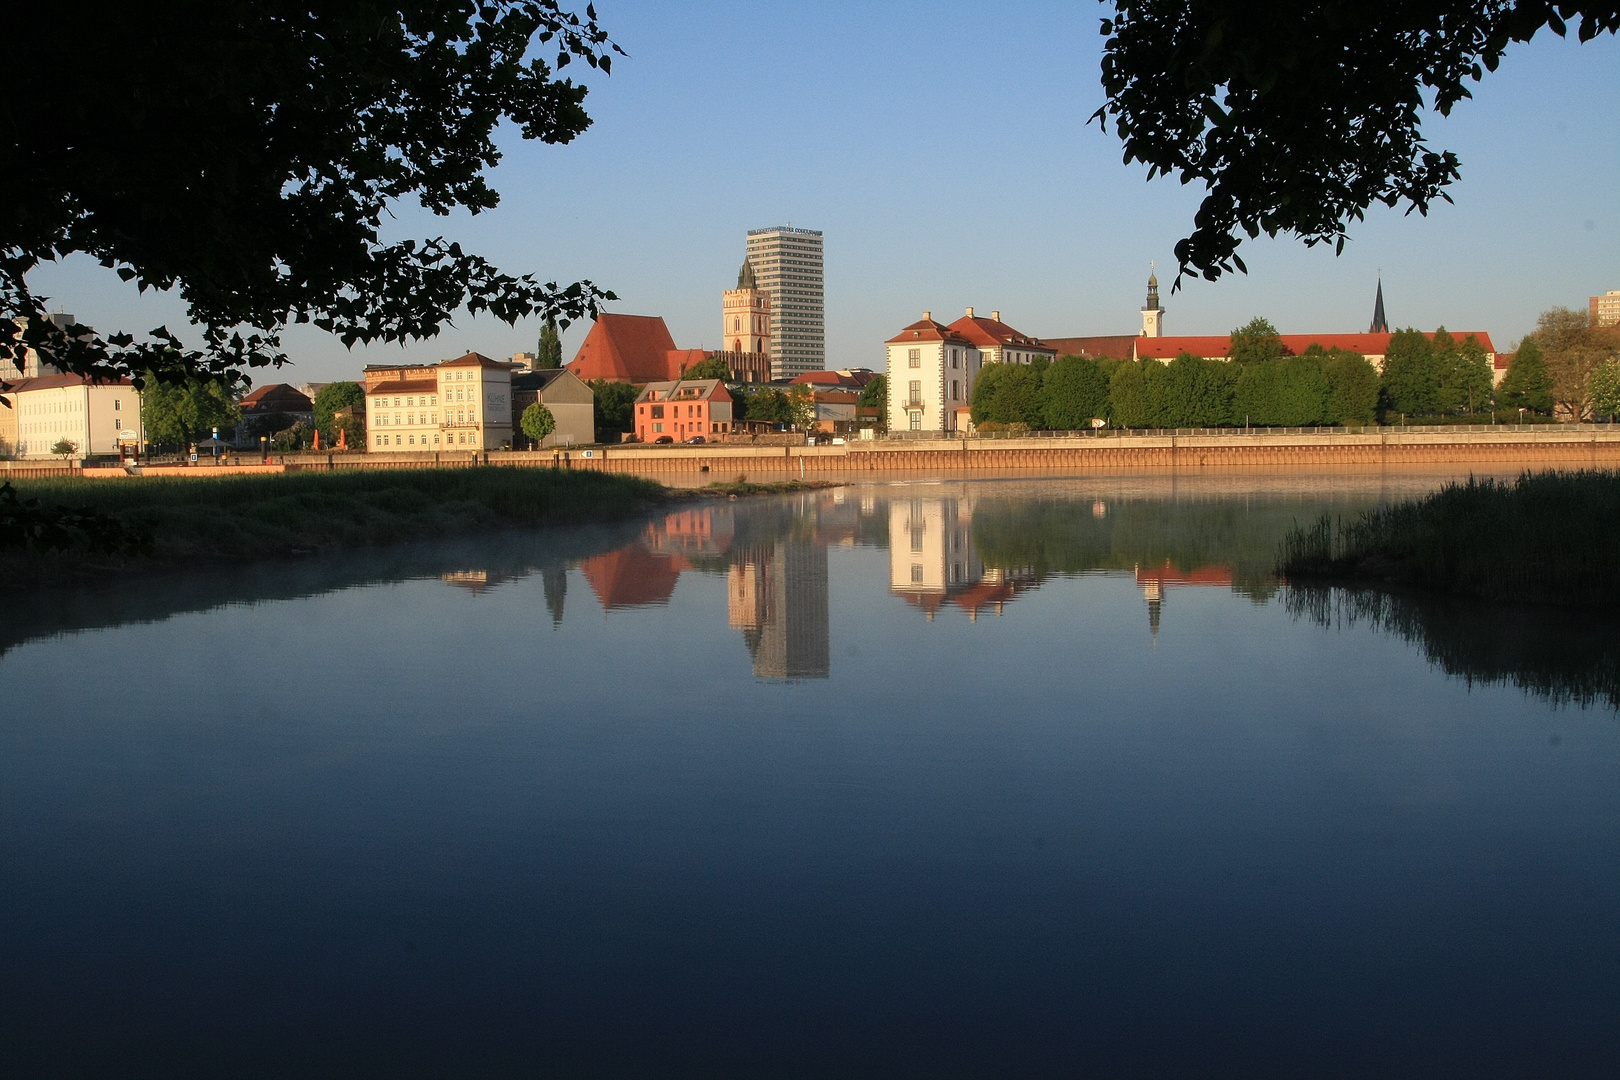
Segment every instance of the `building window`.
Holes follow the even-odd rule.
[[[923,567],[919,564],[911,564],[911,579],[912,583],[919,584],[923,582]]]
[[[908,367],[915,368],[920,367],[921,353],[920,348],[912,348],[908,350]]]
[[[662,419],[664,416],[664,405],[653,405],[651,408],[651,415],[653,419]]]
[[[921,412],[912,412],[910,415],[910,420],[909,424],[910,430],[921,431]]]
[[[121,408],[121,402],[119,399],[115,399],[113,403],[114,407],[114,411],[119,411]]]
[[[909,396],[908,394],[908,404],[913,405],[921,405],[920,380],[913,380],[908,383]]]
[[[654,423],[653,426],[653,431],[656,433],[662,433],[664,430],[664,425],[661,423]]]

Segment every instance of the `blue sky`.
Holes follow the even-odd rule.
[[[492,175],[503,202],[495,212],[442,219],[400,206],[393,236],[451,235],[505,269],[563,281],[588,277],[622,297],[610,310],[664,316],[680,347],[719,345],[719,293],[733,282],[748,229],[790,222],[825,231],[829,365],[882,367],[882,341],[927,309],[953,319],[967,305],[996,310],[1021,331],[1047,337],[1136,332],[1149,260],[1173,272],[1172,246],[1190,224],[1198,192],[1122,164],[1118,141],[1085,122],[1099,104],[1100,5],[1081,3],[693,3],[599,0],[600,19],[627,51],[609,77],[573,66],[588,86],[593,127],[571,145],[551,148],[502,134],[503,160]],[[1288,332],[1365,330],[1380,267],[1392,324],[1488,331],[1503,349],[1532,328],[1538,312],[1620,286],[1620,49],[1610,37],[1583,46],[1546,35],[1513,51],[1451,118],[1429,120],[1430,142],[1460,154],[1464,179],[1427,219],[1374,209],[1341,256],[1283,239],[1245,245],[1249,274],[1190,284],[1165,300],[1167,333],[1224,333],[1260,313]],[[308,327],[285,337],[295,365],[270,382],[355,378],[363,364],[442,359],[473,349],[497,357],[533,347],[539,326],[463,318],[434,341],[352,350]],[[183,308],[170,296],[139,296],[85,259],[39,269],[30,280],[58,306],[105,330],[183,324]],[[586,328],[564,335],[568,359]]]

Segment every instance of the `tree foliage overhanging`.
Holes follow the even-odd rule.
[[[1545,27],[1562,36],[1574,21],[1581,42],[1620,29],[1620,4],[1610,0],[1334,0],[1305,4],[1290,0],[1111,0],[1113,14],[1101,22],[1106,42],[1101,74],[1106,101],[1092,118],[1113,125],[1124,146],[1124,160],[1146,163],[1150,176],[1172,175],[1207,188],[1191,233],[1175,245],[1180,272],[1211,279],[1245,267],[1237,252],[1243,238],[1292,232],[1309,245],[1332,243],[1341,251],[1350,225],[1375,203],[1425,213],[1460,173],[1456,155],[1429,148],[1420,124],[1426,107],[1446,116],[1514,42],[1527,41]]]
[[[0,356],[31,346],[66,370],[96,376],[241,379],[245,369],[283,363],[279,332],[291,323],[313,323],[346,344],[431,338],[461,308],[511,322],[535,314],[567,322],[593,313],[610,295],[585,280],[564,286],[507,274],[446,238],[384,242],[381,224],[396,201],[411,197],[436,214],[490,209],[498,201],[484,174],[499,158],[491,132],[507,120],[528,139],[567,144],[591,123],[582,106],[586,88],[554,73],[576,59],[607,72],[617,51],[588,5],[580,16],[553,0],[304,0],[179,0],[163,4],[73,4],[53,10],[49,19],[15,19],[8,27],[8,77],[0,99],[7,134],[0,146]],[[164,327],[138,341],[128,333],[70,336],[53,325],[26,280],[34,266],[77,252],[87,253],[141,289],[176,289],[204,334],[199,347],[188,349]]]

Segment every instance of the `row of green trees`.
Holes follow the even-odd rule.
[[[1476,412],[1491,405],[1492,369],[1483,346],[1471,335],[1459,342],[1441,328],[1432,339],[1410,328],[1392,335],[1382,375],[1362,354],[1312,345],[1299,355],[1290,355],[1272,324],[1258,318],[1231,334],[1228,359],[1209,359],[1183,354],[1169,363],[1069,356],[1025,365],[986,365],[976,381],[972,401],[973,422],[981,428],[1021,426],[1042,430],[1076,430],[1093,426],[1094,419],[1129,428],[1362,425],[1393,415],[1428,416]]]

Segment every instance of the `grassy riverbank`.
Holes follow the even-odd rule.
[[[148,478],[138,480],[24,479],[13,483],[22,500],[37,499],[41,508],[66,507],[89,519],[114,522],[146,552],[134,561],[164,564],[250,559],[342,550],[450,536],[488,529],[604,521],[639,512],[669,496],[656,482],[616,475],[544,469],[471,468],[447,469],[310,472],[212,479]],[[128,561],[122,557],[96,554],[77,545],[55,552],[28,551],[14,580],[41,573],[110,569]]]
[[[1355,583],[1389,583],[1493,600],[1590,606],[1620,601],[1620,474],[1603,471],[1562,472],[1526,473],[1514,482],[1471,479],[1465,483],[1453,483],[1424,498],[1365,513],[1351,523],[1324,517],[1311,526],[1296,528],[1283,542],[1277,569],[1289,579]]]

